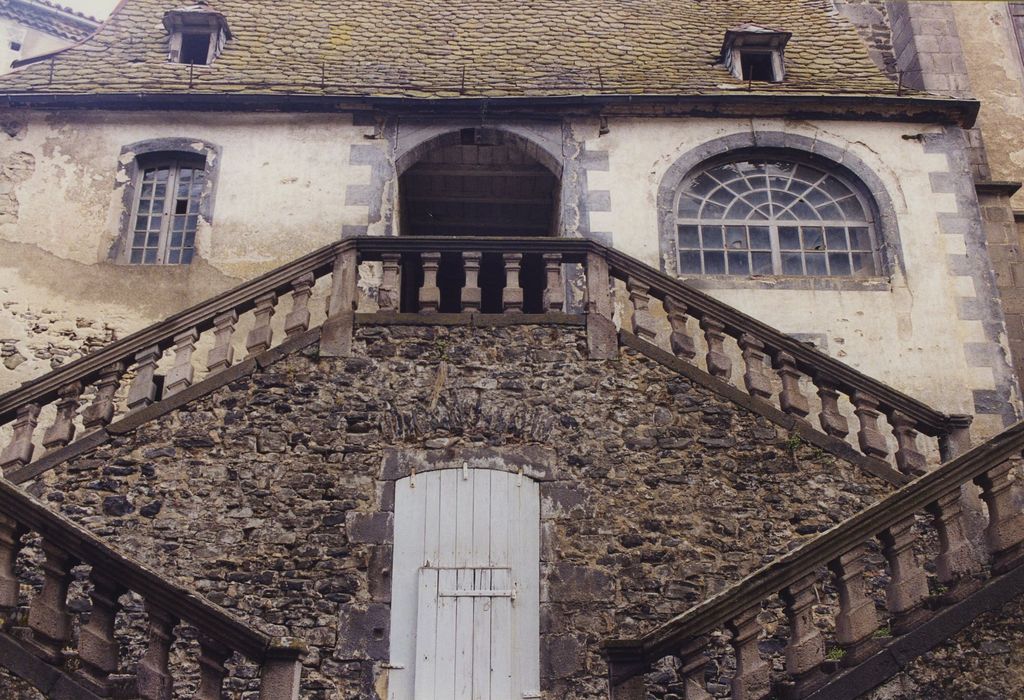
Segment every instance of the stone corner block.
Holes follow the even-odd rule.
[[[346,531],[350,542],[360,544],[385,544],[390,543],[393,537],[393,515],[389,512],[368,513],[350,512],[346,514]]]
[[[364,606],[343,606],[340,612],[338,628],[338,640],[335,652],[336,657],[343,660],[358,659],[387,660],[389,653],[390,619],[390,606],[382,604],[371,604]]]

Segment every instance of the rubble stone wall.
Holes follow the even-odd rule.
[[[398,326],[358,328],[356,358],[319,359],[315,345],[256,374],[214,392],[46,475],[30,488],[52,506],[136,557],[272,633],[297,635],[311,644],[302,698],[367,698],[386,689],[391,555],[390,494],[382,467],[390,450],[449,456],[492,453],[511,460],[538,458],[551,466],[541,487],[541,663],[544,698],[604,698],[607,690],[600,645],[608,637],[636,634],[664,621],[878,499],[891,487],[844,462],[802,443],[771,423],[639,355],[625,353],[619,362],[586,360],[585,333],[577,327],[519,326],[491,329]]]

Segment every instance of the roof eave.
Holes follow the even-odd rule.
[[[611,114],[650,111],[662,116],[798,116],[802,118],[841,119],[948,124],[969,128],[974,125],[981,105],[977,100],[931,96],[895,96],[747,93],[741,94],[636,94],[632,95],[590,94],[556,96],[446,97],[375,96],[355,94],[314,95],[294,94],[214,94],[169,92],[124,94],[0,93],[0,103],[10,108],[146,110],[329,112],[374,109],[397,112],[476,113],[486,107],[487,113],[534,110],[538,112],[581,111]]]

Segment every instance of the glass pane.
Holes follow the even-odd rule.
[[[864,211],[858,199],[854,196],[850,196],[839,201],[839,205],[843,211],[845,218],[852,221],[862,221],[866,220]]]
[[[186,225],[187,230],[192,230],[192,231],[196,230],[198,217],[197,215],[189,215],[187,218],[187,227]]]
[[[133,237],[132,243],[133,247],[143,247],[145,242],[146,237],[145,232],[136,232]]]
[[[706,196],[718,186],[717,182],[705,173],[701,173],[691,181],[687,187],[687,192],[702,196]]]
[[[870,250],[872,249],[869,231],[866,227],[849,227],[850,234],[851,248],[854,250]]]
[[[805,201],[801,200],[794,204],[790,209],[792,216],[798,220],[807,221],[814,221],[819,219],[817,214]]]
[[[748,218],[751,212],[751,206],[741,199],[737,199],[728,209],[724,219],[742,220]]]
[[[146,198],[150,197],[153,193],[153,184],[145,181],[141,188],[140,193],[140,197]]]
[[[741,226],[726,226],[726,247],[734,250],[747,248],[746,231],[745,227]]]
[[[755,206],[767,203],[768,201],[768,196],[767,191],[763,190],[752,191],[745,196],[747,202]]]
[[[180,250],[170,250],[168,254],[168,264],[178,264],[181,255]]]
[[[195,232],[185,232],[185,247],[190,248],[194,248],[195,236]]]
[[[163,201],[166,195],[167,189],[166,184],[157,184],[155,188],[154,193],[155,198],[161,202]]]
[[[802,258],[801,253],[783,253],[781,257],[782,259],[782,273],[789,275],[803,275]]]
[[[698,213],[700,204],[699,200],[685,194],[679,197],[678,214],[681,217],[695,217]]]
[[[721,205],[710,201],[706,201],[702,208],[699,216],[703,218],[714,219],[719,219],[724,218],[725,208]]]
[[[875,274],[875,270],[873,256],[868,253],[852,253],[853,274],[857,276],[867,276]]]
[[[702,226],[703,246],[706,249],[723,249],[723,235],[721,226]]]
[[[845,196],[852,194],[848,187],[833,176],[828,176],[819,186],[834,199],[839,199]]]
[[[804,250],[824,250],[823,228],[817,227],[805,227],[802,229],[803,235],[803,246]]]
[[[771,254],[769,253],[752,253],[752,273],[756,275],[769,275],[773,274]]]
[[[781,227],[778,229],[780,246],[781,250],[800,250],[799,230],[795,227]]]
[[[683,249],[698,249],[700,245],[697,225],[680,225],[678,228],[678,233],[679,247]]]
[[[849,276],[851,273],[851,268],[848,253],[830,253],[828,256],[830,274],[836,276]]]
[[[152,231],[148,233],[147,243],[147,247],[154,248],[158,247],[159,241],[159,231]]]
[[[157,169],[154,176],[157,182],[165,183],[167,181],[169,174],[169,168],[165,167]]]
[[[701,254],[698,252],[682,252],[679,257],[680,261],[680,273],[685,274],[701,274]]]
[[[730,252],[728,255],[728,272],[732,275],[749,275],[750,269],[748,255],[746,252]]]
[[[181,216],[174,216],[173,221],[172,230],[177,231],[184,230],[185,226],[185,217]]]
[[[136,264],[141,263],[142,259],[142,250],[138,249],[133,249],[131,255],[131,263]]]
[[[162,223],[162,216],[155,215],[150,218],[150,229],[155,230],[159,229]]]
[[[725,260],[723,252],[706,252],[703,254],[704,262],[704,268],[705,274],[725,274]]]
[[[188,199],[179,199],[175,201],[175,208],[174,213],[176,214],[183,215],[188,213],[188,206],[189,202]]]
[[[144,231],[148,229],[148,225],[149,217],[142,215],[140,215],[137,217],[135,229],[139,231]]]
[[[719,188],[710,195],[709,199],[714,202],[728,206],[735,198],[735,195],[729,191],[723,188]]]
[[[182,234],[180,231],[176,231],[171,234],[171,239],[170,244],[172,247],[176,247],[180,248],[182,241]]]
[[[145,264],[156,264],[156,255],[157,251],[151,248],[146,250],[145,253],[144,260]]]
[[[841,227],[826,227],[826,239],[828,250],[846,250],[847,246],[845,229]]]
[[[842,220],[844,217],[839,207],[832,203],[828,203],[818,208],[817,212],[821,219],[837,221]]]
[[[182,252],[181,261],[182,264],[190,264],[193,258],[194,253],[192,249],[187,249]]]
[[[752,226],[748,228],[750,248],[753,249],[770,250],[770,237],[769,228],[764,226]]]
[[[826,257],[824,253],[809,253],[805,255],[806,271],[806,275],[812,275],[822,276],[827,274]]]
[[[727,182],[735,179],[738,177],[735,168],[730,164],[725,164],[712,167],[707,170],[710,175],[721,182]]]

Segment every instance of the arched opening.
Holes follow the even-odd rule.
[[[400,234],[412,236],[524,237],[554,236],[559,226],[560,165],[556,159],[532,142],[514,133],[490,128],[466,128],[439,136],[411,150],[399,158]],[[481,260],[480,281],[483,313],[501,313],[501,293],[505,283],[503,260],[498,255],[485,254]],[[459,254],[444,254],[438,272],[438,286],[441,290],[441,312],[460,311],[459,296],[466,279]],[[524,288],[524,312],[541,312],[544,281],[543,264],[539,256],[526,254],[523,260],[519,283]],[[422,268],[418,260],[403,260],[403,269],[415,273],[403,275],[402,311],[416,311],[417,290],[422,283]]]

